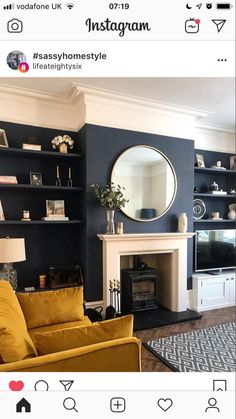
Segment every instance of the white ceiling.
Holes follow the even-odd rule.
[[[73,91],[74,87],[73,83],[83,86],[102,89],[112,92],[171,105],[207,112],[209,117],[202,119],[200,124],[208,124],[233,129],[235,128],[235,78],[26,78],[22,79],[16,78],[1,78],[0,83],[5,85],[56,95],[63,97],[70,97]]]

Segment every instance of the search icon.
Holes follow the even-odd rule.
[[[76,402],[74,398],[70,397],[69,397],[65,399],[64,398],[63,405],[66,410],[75,410],[78,414],[78,410],[76,408]]]

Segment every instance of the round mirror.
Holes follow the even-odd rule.
[[[114,184],[119,185],[125,188],[124,193],[124,197],[130,201],[121,209],[127,216],[135,220],[145,222],[154,220],[164,215],[171,206],[175,198],[177,187],[176,175],[172,165],[166,156],[158,150],[149,146],[141,145],[132,147],[122,153],[115,163],[112,171],[111,180]]]

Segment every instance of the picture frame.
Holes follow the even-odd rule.
[[[64,217],[65,215],[65,207],[64,200],[46,200],[46,213],[47,217]]]
[[[57,266],[49,267],[49,287],[53,289],[64,287],[70,287],[79,286],[83,285],[83,277],[80,265],[55,265]]]
[[[7,137],[5,130],[1,129],[0,130],[0,147],[5,147],[5,148],[9,147]]]
[[[5,221],[5,217],[2,204],[0,199],[0,221]]]
[[[42,186],[42,177],[41,173],[34,172],[30,172],[30,184],[36,186]]]
[[[205,167],[205,162],[203,154],[200,154],[196,153],[196,159],[197,167],[201,167],[205,168],[206,166]]]

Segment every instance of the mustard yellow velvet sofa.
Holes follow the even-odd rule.
[[[96,323],[91,323],[88,317],[84,316],[83,305],[83,287],[76,287],[58,290],[28,293],[14,293],[8,281],[0,280],[0,372],[10,372],[14,371],[29,372],[117,372],[136,372],[141,370],[141,342],[133,336],[133,319],[131,315]]]

